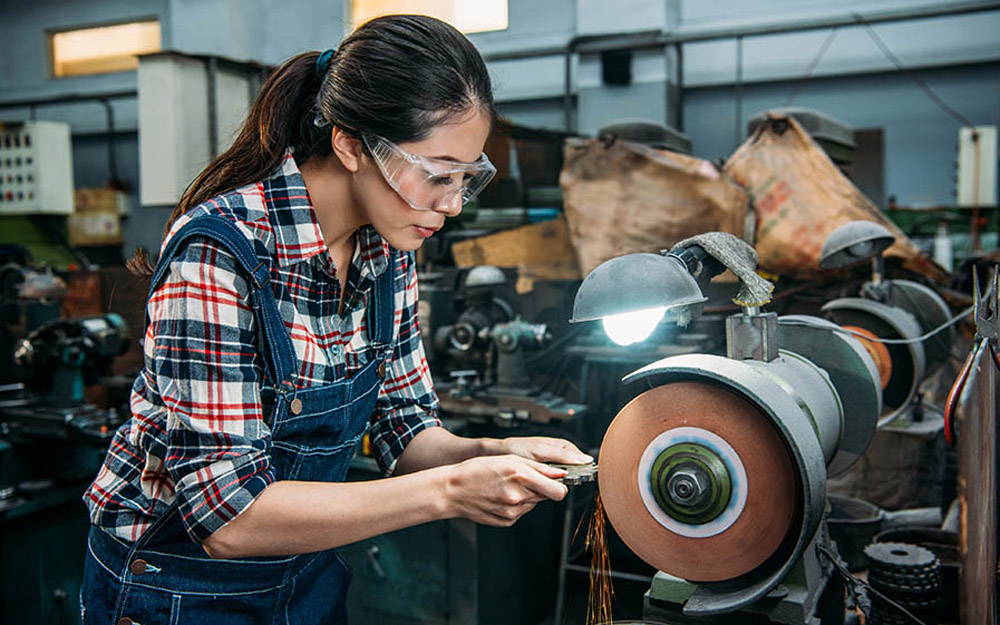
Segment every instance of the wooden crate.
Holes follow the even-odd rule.
[[[534,280],[575,280],[581,277],[575,253],[570,242],[565,217],[560,214],[557,219],[463,241],[452,246],[452,251],[456,265],[460,267],[472,267],[483,265],[518,268],[519,272],[517,290],[521,293],[532,291]]]

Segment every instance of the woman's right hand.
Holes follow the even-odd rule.
[[[543,499],[562,500],[568,492],[567,487],[556,480],[565,476],[566,471],[515,455],[476,457],[448,467],[448,473],[445,483],[445,498],[452,515],[488,525],[508,528]]]

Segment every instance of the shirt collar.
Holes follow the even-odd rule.
[[[312,205],[303,178],[290,150],[287,150],[281,163],[270,177],[262,183],[267,216],[274,232],[278,264],[283,267],[307,260],[325,251],[326,247],[315,211]],[[374,278],[382,274],[387,267],[390,247],[372,226],[363,226],[358,233],[354,263],[359,261],[362,277],[369,275]]]
[[[289,150],[271,176],[262,183],[267,218],[273,230],[276,244],[276,254],[279,266],[285,266],[305,260],[322,252],[325,248],[321,230],[302,176]]]

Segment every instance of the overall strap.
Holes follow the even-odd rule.
[[[395,292],[396,270],[399,252],[391,249],[386,269],[378,278],[372,288],[372,299],[367,311],[368,323],[371,330],[369,336],[371,342],[382,359],[389,358],[392,345],[392,337],[395,319]]]
[[[198,236],[209,238],[231,253],[249,277],[250,303],[255,311],[266,345],[263,356],[277,392],[288,399],[290,394],[294,394],[297,371],[294,347],[278,308],[270,284],[270,266],[266,259],[270,256],[260,241],[253,242],[229,219],[212,215],[193,218],[175,233],[161,253],[150,287],[150,297],[167,272],[171,261],[182,243],[191,237]],[[260,246],[260,252],[255,251],[256,246]],[[149,321],[147,312],[147,326]]]

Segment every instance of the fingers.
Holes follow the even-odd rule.
[[[594,461],[592,457],[579,450],[574,444],[567,440],[547,437],[522,438],[520,447],[526,448],[525,456],[541,462],[551,462],[567,464],[584,464]]]
[[[476,520],[479,522],[498,527],[510,527],[524,515],[532,510],[537,504],[539,500],[535,500],[517,505],[509,506],[505,506],[488,511],[484,511],[484,517]]]
[[[566,471],[527,459],[523,460],[529,469],[519,476],[524,487],[548,499],[560,501],[565,497],[568,491],[567,487],[555,480],[566,475]]]
[[[529,466],[549,479],[557,480],[566,476],[567,471],[564,469],[546,464],[541,462],[525,459],[524,461]]]

